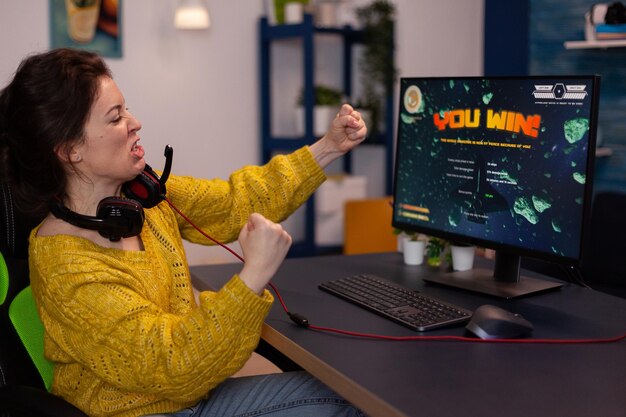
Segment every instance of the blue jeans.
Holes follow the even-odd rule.
[[[208,398],[189,408],[162,416],[173,417],[246,417],[261,416],[284,417],[362,417],[366,416],[329,388],[305,372],[292,372],[227,379],[213,391]]]

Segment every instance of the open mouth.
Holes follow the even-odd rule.
[[[136,141],[131,149],[131,153],[137,158],[140,159],[144,157],[144,149],[142,146],[138,144],[138,141]]]

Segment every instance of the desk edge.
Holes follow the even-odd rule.
[[[305,370],[324,383],[354,405],[367,414],[373,416],[400,417],[408,417],[407,415],[392,406],[373,393],[346,376],[298,345],[265,322],[262,329],[261,338],[295,362]]]

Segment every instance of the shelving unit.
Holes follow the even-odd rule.
[[[342,73],[342,89],[345,95],[350,97],[352,92],[353,64],[353,47],[364,43],[364,32],[347,26],[338,28],[315,27],[311,14],[305,14],[302,23],[290,25],[269,25],[266,17],[261,18],[259,24],[260,74],[261,136],[262,145],[261,149],[263,162],[267,162],[276,152],[291,151],[312,143],[317,139],[313,134],[314,118],[314,95],[315,77],[314,70],[315,34],[321,34],[336,36],[342,40],[343,68],[338,68]],[[272,135],[271,120],[272,103],[271,90],[271,68],[270,45],[277,40],[302,39],[303,73],[303,99],[305,130],[302,137],[278,137]],[[289,256],[308,256],[337,251],[341,248],[319,247],[315,241],[315,200],[314,196],[306,202],[305,229],[304,241],[293,243]],[[393,96],[388,96],[385,101],[385,124],[387,131],[367,140],[385,148],[385,184],[387,194],[391,193],[392,181],[391,168],[393,164]],[[352,173],[352,159],[349,153],[343,159],[343,170],[347,173]],[[393,59],[393,45],[390,45],[390,59]]]
[[[565,41],[564,45],[566,49],[586,49],[599,48],[606,49],[604,48],[626,47],[626,40],[621,39],[619,40],[596,40],[590,41],[586,40],[582,41]]]

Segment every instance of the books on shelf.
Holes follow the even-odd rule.
[[[606,18],[607,12],[610,6],[608,3],[595,3],[592,7],[585,15],[585,37],[587,41],[602,40],[621,40],[626,39],[626,23],[606,23]]]
[[[599,24],[595,25],[595,29],[596,39],[600,40],[615,39],[626,39],[626,24]]]

